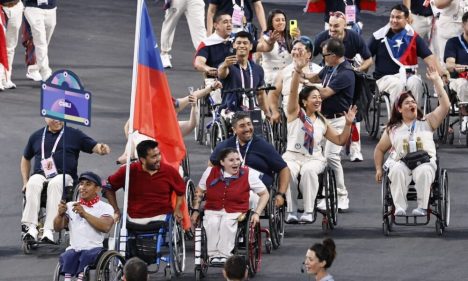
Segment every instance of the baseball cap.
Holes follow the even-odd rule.
[[[89,171],[85,172],[83,172],[79,177],[79,181],[83,180],[81,179],[86,179],[95,183],[96,185],[101,187],[101,180],[100,176],[99,176],[93,172]]]

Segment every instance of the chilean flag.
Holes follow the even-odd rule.
[[[308,13],[324,13],[326,10],[326,0],[320,0],[313,2],[311,1],[307,1],[305,11]],[[364,10],[371,11],[375,12],[377,9],[377,5],[376,0],[361,0],[359,9]],[[335,0],[338,1],[342,1],[340,0]]]
[[[372,34],[378,40],[382,40],[385,44],[387,50],[392,58],[398,65],[402,66],[406,66],[417,67],[418,63],[416,39],[417,39],[417,34],[411,26],[407,24],[404,29],[390,37],[385,36],[390,32],[390,24],[388,24]]]
[[[9,66],[8,61],[6,46],[6,36],[5,32],[7,21],[6,15],[5,14],[3,10],[0,5],[0,62],[7,71],[9,70]]]
[[[168,82],[164,73],[159,50],[153,33],[151,20],[144,0],[141,7],[140,30],[136,39],[138,43],[137,61],[136,74],[134,69],[133,83],[136,83],[134,92],[133,123],[133,129],[158,141],[158,146],[165,161],[178,170],[181,162],[185,158],[186,151],[181,132],[178,123]],[[190,228],[190,220],[187,205],[183,203],[182,208],[184,214],[183,225],[184,229]],[[175,205],[175,194],[173,194],[173,208]]]

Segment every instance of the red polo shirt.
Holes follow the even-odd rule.
[[[165,163],[161,162],[159,171],[152,175],[144,171],[140,162],[135,162],[130,165],[130,175],[128,203],[128,215],[132,218],[148,218],[163,214],[172,213],[173,211],[171,200],[171,195],[174,191],[178,197],[185,194],[185,185],[184,181],[177,170]],[[107,179],[115,192],[125,185],[125,174],[126,168],[125,165],[118,169],[115,173]]]

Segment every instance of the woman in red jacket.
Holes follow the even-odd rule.
[[[268,190],[261,180],[261,174],[256,170],[243,166],[238,151],[233,148],[226,148],[219,153],[220,166],[208,167],[202,176],[196,191],[196,195],[193,204],[194,212],[192,216],[192,222],[196,222],[199,214],[198,209],[204,196],[206,203],[204,209],[204,219],[203,223],[206,232],[208,255],[210,258],[210,263],[224,263],[231,253],[235,245],[235,236],[238,225],[238,218],[249,210],[249,192],[252,191],[258,194],[260,198],[252,216],[251,222],[255,224],[260,222],[260,215],[267,203],[269,198]]]

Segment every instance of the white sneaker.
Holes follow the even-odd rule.
[[[5,89],[12,89],[16,88],[16,86],[11,80],[7,80],[9,81],[6,81],[3,85]]]
[[[0,80],[0,91],[3,91],[5,88],[2,82]]]
[[[43,234],[41,240],[43,242],[47,242],[54,243],[54,238],[52,230],[48,229],[44,229],[43,232]]]
[[[28,232],[24,235],[23,239],[31,239],[35,241],[37,241],[38,233],[36,226],[32,226],[29,226]]]
[[[27,78],[32,80],[38,82],[42,80],[42,76],[40,75],[39,71],[34,71],[30,72],[27,72],[26,75]]]
[[[318,203],[317,204],[317,208],[322,210],[326,210],[326,203],[325,199],[319,199]]]
[[[300,218],[300,222],[311,223],[313,220],[313,215],[312,213],[308,213],[304,212],[301,216]]]
[[[467,130],[468,122],[468,120],[463,120],[461,126],[461,133],[465,134]]]
[[[343,196],[338,196],[338,209],[342,211],[344,210],[348,210],[349,208],[349,199],[347,197]]]
[[[297,212],[290,212],[292,213],[288,213],[288,215],[286,219],[286,223],[297,223],[298,221]]]
[[[171,55],[167,54],[161,54],[161,58],[162,62],[164,68],[172,68],[171,59],[172,58]]]
[[[353,162],[359,162],[363,161],[363,157],[361,152],[357,151],[353,151],[352,153],[351,151],[350,157],[350,161]]]
[[[397,207],[394,214],[396,216],[406,216],[406,212],[403,208]]]
[[[414,208],[416,209],[412,210],[412,214],[415,216],[426,216],[427,213],[425,209],[421,208]]]

